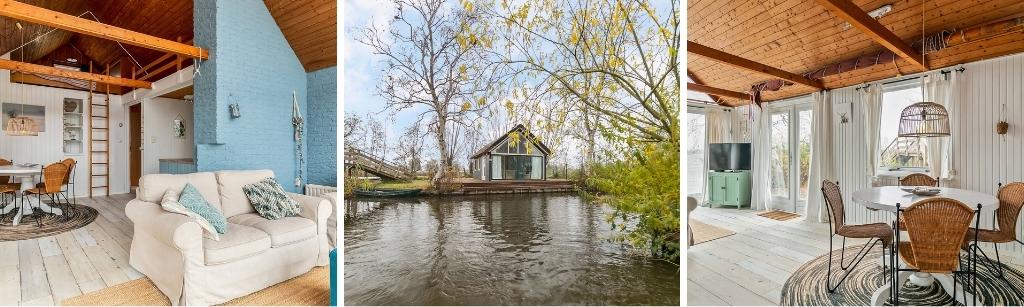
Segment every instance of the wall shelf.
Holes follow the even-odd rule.
[[[65,98],[63,102],[64,113],[63,120],[63,152],[67,155],[80,155],[84,154],[84,145],[82,144],[84,136],[83,130],[84,126],[83,99]]]

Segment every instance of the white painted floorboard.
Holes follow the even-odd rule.
[[[131,243],[132,225],[123,212],[127,202],[135,197],[132,193],[106,197],[78,198],[74,202],[97,209],[100,213],[96,220],[85,227],[54,236],[27,240],[0,242],[0,287],[0,305],[55,305],[67,298],[94,291],[142,277],[142,275],[128,265],[128,250]]]
[[[796,271],[802,264],[828,252],[829,224],[810,222],[803,220],[778,221],[756,216],[757,210],[701,207],[691,213],[691,219],[736,232],[734,235],[689,247],[687,251],[687,305],[779,305],[782,286],[792,273]],[[1003,257],[1004,262],[1012,264],[1021,269],[1021,258]],[[848,245],[861,243],[865,240],[847,239]],[[835,249],[841,243],[837,239]]]

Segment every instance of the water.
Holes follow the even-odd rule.
[[[612,210],[604,205],[586,204],[579,196],[572,194],[522,194],[516,195],[433,198],[395,202],[349,201],[345,207],[344,304],[351,305],[554,305],[576,304],[599,305],[679,305],[680,284],[679,267],[669,263],[632,255],[621,244],[608,241],[615,234],[605,219]]]

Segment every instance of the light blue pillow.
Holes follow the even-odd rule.
[[[213,207],[205,200],[201,194],[192,184],[188,183],[183,189],[179,196],[178,203],[206,219],[220,235],[226,233],[228,225],[225,216],[217,209]]]

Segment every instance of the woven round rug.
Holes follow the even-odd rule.
[[[93,222],[98,215],[98,210],[87,206],[76,204],[71,205],[50,205],[62,210],[65,215],[56,215],[44,212],[37,209],[34,214],[22,217],[20,223],[16,226],[12,225],[16,214],[13,210],[6,214],[0,215],[0,241],[13,241],[31,239],[55,235],[83,227]],[[70,206],[74,209],[68,210]]]
[[[825,284],[828,265],[828,253],[806,263],[790,276],[783,286],[780,305],[817,305],[858,306],[869,305],[872,294],[884,284],[883,269],[879,262],[882,252],[880,246],[875,246],[864,259],[833,293],[829,293]],[[978,304],[983,305],[1024,305],[1024,274],[1006,265],[1002,265],[1008,283],[997,277],[998,271],[994,265],[990,265],[982,258],[978,263]],[[920,305],[943,306],[960,305],[942,289],[940,284],[936,281],[925,287],[916,286],[908,281],[900,290],[900,305]],[[833,253],[833,283],[843,275],[842,271],[838,269],[839,253]],[[848,262],[861,249],[861,245],[848,247],[844,251]],[[969,276],[963,275],[958,278],[957,287],[972,283]],[[893,305],[888,300],[885,305]]]

